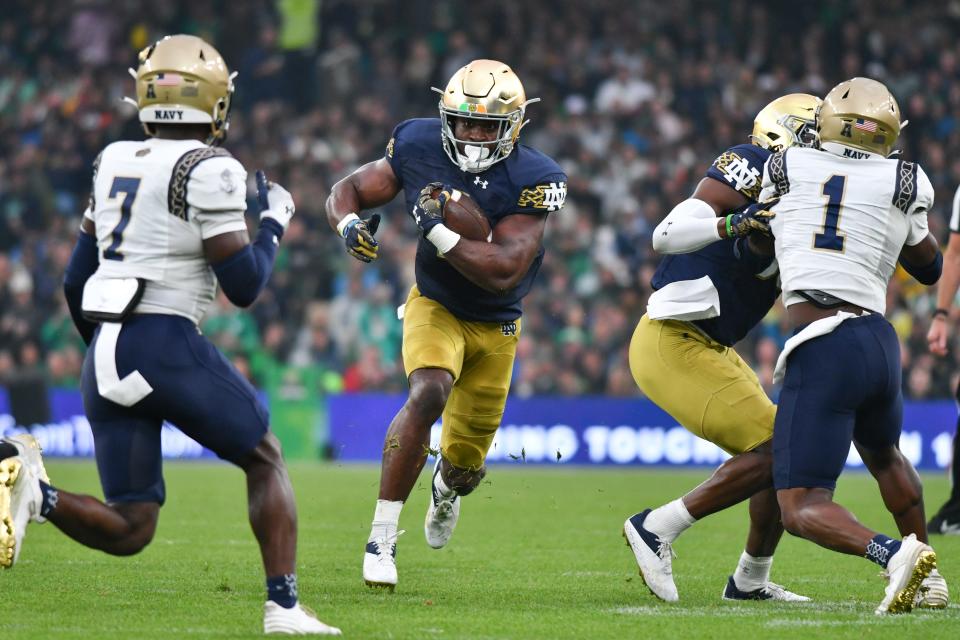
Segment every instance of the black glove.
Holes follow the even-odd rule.
[[[422,189],[412,212],[413,216],[425,237],[436,225],[443,223],[443,209],[452,191],[452,187],[439,182],[431,182]],[[439,194],[435,199],[432,194],[439,189]]]
[[[369,219],[354,219],[343,229],[343,235],[348,253],[357,259],[367,263],[377,259],[378,255],[379,244],[374,237],[379,225],[381,218],[379,214],[373,214]]]
[[[740,212],[726,216],[725,228],[727,237],[744,237],[752,233],[759,233],[771,236],[770,221],[777,215],[770,209],[778,203],[779,198],[774,198],[764,202],[751,204]]]

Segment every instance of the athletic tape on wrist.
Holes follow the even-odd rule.
[[[455,247],[461,238],[461,235],[455,232],[442,224],[438,224],[426,235],[426,239],[436,246],[438,250],[441,254],[445,254]]]
[[[359,216],[355,213],[348,213],[337,225],[337,231],[341,237],[345,237],[347,227],[355,220],[360,220]]]

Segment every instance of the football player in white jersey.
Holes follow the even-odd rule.
[[[816,114],[820,148],[792,148],[772,155],[765,164],[762,200],[778,198],[771,224],[781,276],[784,303],[795,332],[778,360],[774,379],[784,381],[774,426],[774,482],[786,530],[831,549],[864,557],[884,567],[889,581],[877,614],[910,612],[923,580],[936,569],[936,553],[912,533],[899,541],[862,526],[850,512],[833,501],[833,492],[853,441],[881,485],[904,478],[903,474],[883,472],[897,457],[902,418],[901,372],[899,342],[891,325],[884,318],[887,285],[898,260],[920,283],[935,284],[942,270],[942,256],[927,226],[927,213],[933,202],[933,187],[918,164],[890,157],[902,126],[898,104],[883,83],[856,77],[833,88]],[[911,529],[923,531],[923,500],[916,500],[901,516],[916,521]]]
[[[252,304],[270,277],[278,244],[295,210],[289,192],[257,173],[261,226],[251,244],[245,221],[247,175],[243,167],[218,145],[226,136],[234,79],[218,51],[194,35],[167,36],[141,52],[135,76],[139,118],[149,139],[110,143],[96,159],[91,198],[65,278],[65,294],[78,329],[89,344],[81,382],[85,409],[91,425],[105,502],[50,486],[36,441],[26,434],[10,440],[19,454],[0,461],[0,513],[13,527],[0,533],[0,564],[12,565],[20,552],[27,523],[49,521],[78,542],[113,555],[133,555],[152,541],[165,492],[161,469],[161,426],[165,420],[246,472],[250,523],[258,541],[267,578],[264,629],[266,633],[339,635],[339,630],[326,625],[298,604],[295,567],[297,524],[293,492],[276,437],[269,432],[268,417],[253,388],[196,327],[214,296],[218,281],[229,300],[242,307]]]

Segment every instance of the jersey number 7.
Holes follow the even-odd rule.
[[[112,241],[108,248],[103,251],[104,259],[122,261],[124,257],[118,250],[122,240],[123,233],[130,221],[132,213],[132,206],[135,200],[141,182],[141,178],[125,177],[115,177],[111,185],[109,193],[109,199],[114,199],[121,193],[125,194],[121,206],[121,219],[111,233]]]
[[[838,224],[841,212],[845,186],[846,176],[834,175],[823,184],[822,192],[828,199],[825,211],[823,228],[821,232],[815,234],[814,241],[814,248],[833,251],[844,251],[844,236],[838,233]]]

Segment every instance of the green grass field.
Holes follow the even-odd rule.
[[[960,537],[933,539],[954,603],[945,611],[918,611],[906,616],[877,618],[872,614],[885,586],[876,567],[863,560],[822,550],[807,542],[786,536],[778,552],[771,578],[816,600],[810,606],[722,602],[719,595],[740,554],[746,530],[746,509],[742,506],[703,521],[678,541],[674,570],[682,601],[670,605],[657,601],[643,585],[619,531],[626,516],[679,495],[706,476],[706,471],[614,470],[515,465],[494,467],[481,489],[464,501],[459,529],[446,550],[428,548],[421,533],[427,490],[420,485],[403,515],[398,560],[401,580],[395,594],[368,591],[359,571],[378,481],[377,467],[303,464],[291,467],[300,515],[299,571],[302,601],[316,610],[323,621],[342,627],[345,638],[858,638],[960,638]],[[51,525],[31,526],[18,565],[1,575],[0,635],[4,638],[238,638],[259,636],[264,589],[256,546],[246,520],[242,473],[223,464],[167,464],[168,498],[153,545],[135,558],[113,558],[71,542]],[[871,526],[896,534],[869,476],[850,473],[842,479],[837,496]],[[100,495],[94,463],[50,461],[47,467],[56,486]],[[948,490],[945,475],[925,477],[928,504],[938,506]]]

